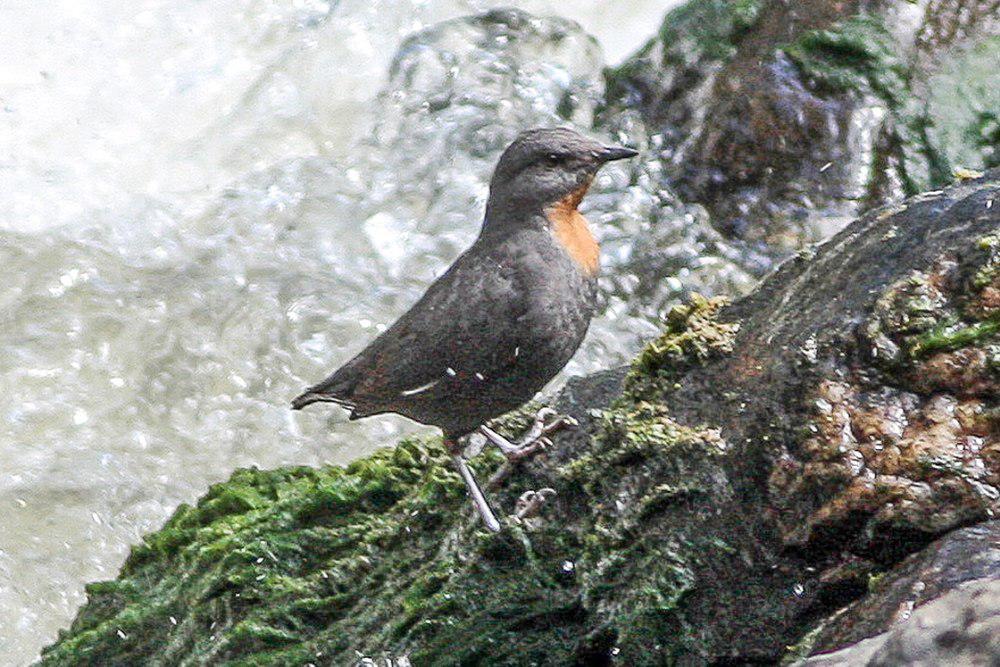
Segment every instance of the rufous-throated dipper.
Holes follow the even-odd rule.
[[[295,410],[317,402],[333,402],[350,409],[350,420],[390,412],[443,429],[445,444],[484,521],[492,531],[501,527],[465,461],[459,438],[478,430],[513,462],[539,449],[544,435],[560,425],[559,420],[546,425],[542,412],[526,439],[515,445],[484,425],[487,421],[525,404],[567,364],[583,340],[595,309],[600,250],[578,207],[599,169],[608,162],[638,155],[634,149],[605,145],[564,127],[523,131],[503,152],[493,174],[481,232],[473,244],[429,288],[414,306],[349,362],[292,401]]]

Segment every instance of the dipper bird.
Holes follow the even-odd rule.
[[[478,430],[513,462],[535,451],[546,441],[541,437],[560,423],[545,424],[542,412],[525,440],[515,445],[485,426],[485,422],[525,404],[566,365],[581,343],[594,313],[600,250],[578,207],[599,169],[608,162],[638,155],[634,149],[606,145],[565,128],[543,128],[524,131],[504,150],[493,173],[481,231],[477,239],[402,317],[340,369],[293,400],[293,410],[318,402],[333,402],[350,409],[350,420],[390,412],[442,429],[445,444],[486,526],[497,532],[501,527],[464,459],[459,438]]]

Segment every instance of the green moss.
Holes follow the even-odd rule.
[[[963,326],[953,322],[945,322],[917,338],[913,343],[911,348],[913,357],[918,358],[925,357],[938,352],[951,351],[970,346],[981,345],[994,339],[1000,334],[1000,312],[987,320]]]
[[[972,281],[973,290],[980,291],[991,285],[1000,285],[1000,234],[993,234],[980,239],[977,247],[985,253],[986,257],[974,274]]]
[[[867,588],[870,593],[879,591],[885,580],[887,572],[883,571],[870,574],[868,580]]]
[[[1000,309],[996,308],[994,290],[1000,283],[1000,236],[994,234],[973,241],[965,251],[936,264],[934,273],[917,272],[891,285],[876,301],[873,314],[863,326],[872,360],[880,368],[910,388],[922,393],[948,388],[954,392],[960,383],[972,391],[988,395],[1000,376]],[[959,351],[964,355],[941,363],[937,355]]]
[[[785,654],[780,662],[781,666],[793,665],[806,658],[812,653],[813,648],[826,625],[826,620],[818,624],[803,636],[796,644],[787,647]]]
[[[582,484],[595,495],[599,495],[603,477],[609,470],[630,466],[653,459],[678,461],[690,456],[713,455],[720,452],[709,432],[682,426],[673,420],[662,405],[643,401],[635,403],[625,398],[603,414],[600,430],[596,439],[598,444],[590,453],[581,456],[562,468],[560,474],[567,479]],[[660,485],[653,495],[663,495],[665,486]],[[685,485],[686,493],[693,494],[697,489]],[[680,495],[679,487],[670,487]]]
[[[719,322],[717,315],[727,301],[723,296],[710,299],[694,294],[687,305],[676,306],[667,313],[664,333],[645,347],[634,362],[626,379],[626,393],[636,398],[649,397],[651,392],[666,390],[689,369],[702,364],[711,359],[730,353],[739,327],[738,323]]]
[[[685,600],[698,589],[698,574],[704,559],[719,561],[734,557],[731,547],[708,534],[690,535],[685,527],[691,515],[728,492],[721,466],[724,443],[712,429],[685,427],[671,418],[664,404],[633,400],[627,394],[605,412],[591,452],[560,469],[569,486],[579,486],[587,492],[593,509],[592,530],[585,541],[578,569],[583,577],[581,594],[586,608],[605,609],[614,620],[615,646],[622,660],[642,656],[638,664],[670,664],[681,658],[700,654],[699,631],[688,622]]]
[[[693,40],[694,50],[709,59],[724,60],[732,57],[736,51],[736,43],[741,35],[755,24],[764,3],[760,0],[695,0],[684,4],[668,12],[659,30],[659,40],[669,48],[684,43],[689,51],[688,59],[692,55],[690,46]]]
[[[873,91],[893,107],[902,102],[906,95],[906,69],[900,55],[899,45],[880,19],[866,14],[859,14],[840,22],[829,29],[808,31],[783,50],[802,71],[807,81],[820,90],[833,93]]]
[[[608,85],[606,99],[622,99],[629,89],[629,80],[646,78],[649,58],[653,53],[662,52],[662,61],[655,64],[656,67],[692,67],[699,63],[704,64],[728,60],[736,54],[738,41],[757,23],[764,0],[691,0],[668,12],[661,25],[658,36],[646,43],[635,55],[620,66],[608,70],[606,74]]]
[[[70,629],[42,656],[44,665],[114,664],[139,660],[152,665],[184,661],[252,665],[353,664],[361,654],[375,659],[407,656],[413,664],[572,664],[594,649],[594,637],[611,628],[629,664],[658,664],[663,654],[697,651],[697,641],[684,620],[684,597],[696,587],[695,554],[718,549],[675,535],[673,524],[713,491],[717,448],[709,432],[678,426],[660,406],[625,401],[608,412],[584,465],[569,465],[555,480],[560,496],[577,508],[566,519],[527,526],[512,524],[498,535],[482,530],[471,513],[463,488],[440,445],[434,440],[409,440],[343,467],[237,471],[229,482],[213,486],[196,507],[182,506],[165,526],[134,549],[118,580],[90,586],[89,599]],[[491,454],[475,460],[481,475],[499,462]],[[498,506],[510,507],[521,488],[495,496]],[[535,411],[529,408],[508,420],[512,429],[523,425]],[[623,513],[607,500],[621,497],[628,488],[629,509]],[[662,526],[637,539],[639,526]]]
[[[938,303],[926,317],[932,322],[918,331],[905,343],[911,359],[918,360],[939,352],[952,351],[971,346],[987,348],[1000,337],[1000,312],[994,307],[986,307],[979,296],[986,288],[996,286],[1000,281],[1000,235],[994,234],[978,239],[970,256],[966,261],[962,271],[970,277],[960,282],[967,286],[967,290],[956,295],[954,300],[964,305],[963,309],[947,308]]]
[[[911,70],[903,55],[903,49],[879,17],[862,13],[839,22],[831,28],[806,32],[795,41],[782,49],[802,73],[803,78],[814,90],[825,95],[853,95],[858,98],[873,96],[881,100],[894,120],[894,150],[900,151],[899,176],[907,194],[915,194],[933,187],[942,187],[951,182],[953,166],[963,161],[973,165],[981,164],[977,148],[975,157],[966,149],[952,150],[953,138],[942,139],[940,129],[943,119],[934,112],[937,107],[915,97],[913,79],[922,74]]]
[[[408,440],[345,467],[238,470],[228,482],[213,486],[195,507],[182,506],[165,526],[134,549],[117,581],[95,584],[71,629],[43,654],[44,665],[114,664],[139,660],[154,665],[184,661],[251,665],[354,664],[360,654],[376,660],[406,656],[415,665],[582,663],[615,647],[627,664],[660,664],[680,656],[700,655],[699,633],[687,619],[686,599],[698,588],[698,571],[706,561],[738,558],[721,538],[689,534],[690,516],[726,493],[719,437],[710,429],[684,427],[671,419],[663,405],[624,396],[605,413],[589,448],[581,448],[579,459],[555,470],[546,482],[557,488],[565,519],[513,524],[497,535],[484,530],[472,514],[462,484],[437,440]],[[647,354],[643,368],[657,372],[682,357],[694,362],[720,347],[720,339],[706,333],[720,304],[696,298],[684,316],[669,317],[677,345]],[[528,424],[538,407],[532,405],[494,424],[511,435]],[[523,487],[492,494],[497,507],[512,507]],[[474,460],[481,476],[500,462],[490,453]]]
[[[229,482],[214,486],[196,507],[181,507],[162,529],[134,549],[118,581],[90,587],[89,600],[67,635],[44,655],[44,664],[78,664],[81,656],[149,655],[169,656],[169,646],[182,645],[189,656],[257,654],[292,644],[297,652],[305,644],[330,651],[343,650],[343,634],[322,632],[338,622],[359,626],[374,622],[379,611],[366,607],[366,596],[389,581],[414,579],[439,545],[425,534],[466,503],[460,480],[447,467],[447,458],[437,444],[412,440],[342,468],[292,468],[273,471],[241,470]],[[288,664],[276,657],[259,664]],[[425,535],[406,543],[406,535]],[[192,641],[175,643],[189,634]]]

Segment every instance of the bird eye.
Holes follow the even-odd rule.
[[[554,166],[559,164],[563,161],[563,157],[557,154],[553,153],[546,156],[545,160],[548,165]]]

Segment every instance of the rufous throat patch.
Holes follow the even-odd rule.
[[[552,226],[552,231],[569,255],[586,274],[593,275],[599,270],[599,247],[589,228],[588,220],[576,209],[590,186],[588,182],[545,210],[546,217]]]

